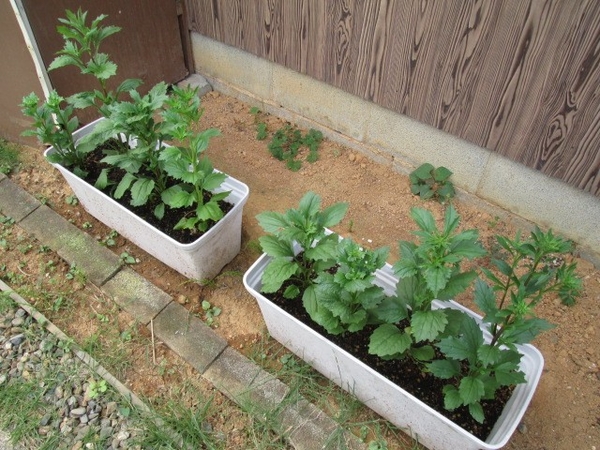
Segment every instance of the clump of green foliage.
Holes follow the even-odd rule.
[[[486,343],[481,329],[473,318],[466,318],[461,325],[461,334],[443,338],[436,344],[446,359],[432,362],[427,367],[436,377],[453,380],[444,389],[446,409],[452,410],[464,405],[478,422],[485,421],[481,400],[493,398],[498,388],[525,382],[524,374],[519,370],[520,355],[516,345],[530,343],[539,333],[554,327],[549,323],[535,314],[535,306],[549,293],[556,292],[565,304],[572,305],[581,293],[582,285],[575,272],[576,263],[567,263],[563,257],[573,250],[571,242],[549,231],[545,232],[536,227],[528,239],[522,240],[519,234],[512,240],[502,236],[495,237],[505,253],[503,259],[492,259],[495,270],[481,268],[490,284],[480,279],[475,280],[474,302],[484,314],[483,322],[491,334],[491,340]]]
[[[82,75],[89,75],[96,79],[99,85],[99,89],[76,93],[68,99],[70,104],[79,109],[94,107],[105,117],[109,115],[108,106],[117,101],[121,95],[142,85],[142,79],[125,79],[113,92],[108,85],[108,80],[117,74],[117,64],[110,60],[108,54],[100,52],[101,44],[106,38],[119,32],[122,28],[115,26],[105,26],[101,24],[108,16],[104,14],[100,15],[88,25],[87,20],[87,12],[78,8],[78,12],[66,11],[66,18],[58,18],[61,25],[56,28],[64,41],[63,47],[49,66],[49,71],[64,67],[73,66],[79,69]]]
[[[323,138],[322,134],[319,130],[310,129],[307,133],[303,134],[297,127],[293,126],[288,123],[275,132],[268,146],[270,153],[276,158],[281,161],[285,161],[287,168],[293,171],[297,171],[301,168],[302,163],[298,158],[299,153],[302,148],[308,148],[308,154],[305,160],[311,163],[318,161],[318,150]]]
[[[300,150],[304,148],[308,149],[308,153],[305,160],[310,163],[315,163],[318,159],[318,150],[323,138],[322,134],[319,130],[311,129],[303,135],[301,130],[287,122],[285,125],[273,133],[271,140],[268,145],[268,149],[272,155],[278,160],[286,162],[286,167],[293,171],[298,171],[302,165],[302,161],[298,159]],[[268,127],[265,121],[265,114],[257,106],[250,108],[250,114],[254,116],[254,121],[256,129],[256,136],[257,140],[266,140],[269,136],[269,132]]]
[[[19,158],[19,152],[18,147],[14,144],[10,143],[6,140],[0,139],[0,173],[7,175],[17,168],[20,163]]]
[[[424,163],[408,175],[411,185],[411,192],[425,200],[433,198],[443,203],[447,201],[455,196],[455,190],[453,185],[449,178],[453,173],[445,167],[441,166],[436,169],[431,163]]]
[[[290,299],[302,297],[305,305],[314,304],[314,280],[318,274],[332,267],[335,263],[336,249],[338,238],[336,234],[327,234],[326,228],[338,224],[344,216],[349,205],[345,203],[337,203],[321,210],[321,198],[313,192],[309,192],[301,199],[297,209],[290,209],[284,213],[272,212],[264,212],[257,216],[260,225],[269,235],[263,236],[259,239],[262,248],[272,259],[265,269],[262,279],[262,292],[269,293],[277,292],[285,284],[284,297]]]
[[[250,110],[250,114],[254,115],[254,119],[256,130],[256,136],[257,140],[264,140],[269,136],[267,124],[264,119],[264,113],[257,107],[252,107]]]
[[[370,342],[370,352],[384,358],[401,358],[409,356],[422,361],[431,360],[434,356],[434,347],[430,344],[443,336],[457,331],[455,326],[458,322],[456,311],[448,309],[434,309],[432,305],[434,300],[450,300],[466,290],[477,276],[474,270],[463,271],[461,266],[464,261],[485,255],[485,251],[479,242],[477,230],[458,231],[460,219],[455,209],[451,206],[446,209],[443,227],[439,230],[432,214],[425,209],[415,208],[411,209],[411,216],[420,229],[414,233],[419,237],[419,242],[400,241],[399,245],[401,257],[393,267],[395,275],[399,278],[396,291],[396,296],[388,298],[379,312],[379,318],[383,323],[372,334]],[[399,326],[405,319],[409,326]]]

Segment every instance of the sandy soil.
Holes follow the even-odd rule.
[[[209,153],[216,167],[249,185],[250,197],[244,210],[242,251],[213,282],[204,285],[192,283],[120,237],[113,250],[118,253],[126,251],[140,260],[133,268],[193,311],[202,314],[200,304],[204,299],[223,310],[218,318],[216,330],[240,351],[248,351],[266,331],[257,306],[242,285],[242,274],[259,255],[257,239],[262,233],[254,216],[265,210],[284,210],[295,205],[307,190],[313,190],[322,196],[325,205],[340,201],[350,202],[349,214],[335,230],[370,247],[391,246],[392,252],[391,263],[396,257],[398,239],[412,239],[411,231],[416,228],[409,217],[410,207],[417,206],[429,208],[440,219],[445,208],[435,202],[424,202],[410,193],[408,178],[396,172],[388,165],[376,163],[361,153],[325,140],[319,151],[320,159],[314,164],[303,163],[301,171],[291,172],[267,152],[267,141],[256,140],[254,116],[249,113],[249,105],[218,93],[209,93],[203,100],[205,113],[200,126],[220,128],[222,135],[213,139]],[[584,279],[585,292],[575,307],[564,307],[556,298],[548,298],[536,311],[557,326],[533,342],[543,353],[546,364],[539,387],[521,425],[506,448],[519,449],[600,449],[600,329],[598,322],[600,299],[600,272],[588,261],[578,258],[579,275]],[[43,161],[39,149],[24,149],[25,166],[12,178],[39,198],[47,199],[51,207],[80,227],[91,224],[86,230],[101,241],[111,231],[91,217],[79,206],[69,205],[65,200],[71,193],[58,173]],[[523,223],[508,212],[486,207],[461,196],[454,203],[462,218],[462,227],[478,229],[485,246],[492,246],[495,233],[512,236]],[[136,380],[134,388],[146,393],[156,381],[149,377]],[[279,129],[285,122],[268,115],[266,119],[270,132]],[[471,307],[469,297],[457,299]]]

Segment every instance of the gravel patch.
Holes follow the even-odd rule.
[[[16,417],[18,421],[25,420],[33,423],[39,437],[32,442],[21,443],[28,448],[37,448],[42,443],[55,440],[59,449],[134,449],[141,448],[133,443],[140,431],[129,416],[131,409],[103,378],[81,361],[69,347],[69,343],[60,339],[50,332],[21,307],[14,307],[0,314],[0,389],[6,392],[8,387],[32,383],[39,388],[40,395],[38,399],[40,406],[30,417]],[[5,431],[14,431],[15,421],[11,421]],[[6,444],[0,439],[0,450]],[[0,423],[6,418],[0,416]]]

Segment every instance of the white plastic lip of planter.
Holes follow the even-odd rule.
[[[245,287],[257,299],[270,333],[274,338],[344,389],[355,395],[369,407],[432,449],[479,449],[494,450],[503,447],[511,437],[526,410],[535,391],[543,369],[543,357],[537,349],[530,345],[518,346],[523,355],[520,366],[526,375],[527,383],[518,385],[486,441],[482,441],[454,423],[447,418],[388,380],[360,361],[281,309],[260,294],[261,276],[270,258],[264,253],[246,272],[243,279]],[[377,282],[389,293],[393,292],[396,281],[390,266],[386,265],[378,274]],[[464,310],[478,319],[478,315],[454,302],[435,302],[436,307],[452,307]]]
[[[60,171],[83,206],[90,214],[150,254],[187,277],[194,279],[207,279],[212,278],[239,253],[241,246],[241,233],[242,211],[249,195],[249,187],[229,175],[218,191],[232,191],[225,200],[234,204],[233,208],[218,222],[198,239],[193,242],[185,244],[178,242],[166,234],[146,222],[110,197],[75,175],[59,164],[52,164]],[[74,136],[77,140],[89,133],[98,122],[105,119],[98,119],[75,132]],[[45,154],[51,154],[54,150],[51,146]]]

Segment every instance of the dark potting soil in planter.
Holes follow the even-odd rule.
[[[370,336],[374,330],[374,326],[368,326],[360,332],[349,332],[338,335],[331,335],[322,327],[313,321],[304,308],[301,299],[290,300],[282,296],[285,287],[275,294],[262,294],[275,304],[306,325],[375,370],[380,374],[422,401],[458,425],[482,440],[486,439],[502,412],[512,393],[513,388],[502,388],[497,391],[495,400],[481,401],[485,415],[485,422],[481,424],[474,420],[470,414],[467,407],[463,407],[450,411],[445,409],[442,389],[444,385],[449,384],[451,380],[442,380],[430,374],[424,373],[416,362],[408,357],[403,360],[384,360],[368,353],[368,349]]]
[[[195,215],[195,207],[170,208],[166,205],[164,217],[159,220],[154,214],[154,210],[158,203],[158,199],[151,201],[141,206],[134,206],[130,205],[131,197],[128,191],[121,199],[115,199],[112,195],[111,189],[115,189],[125,173],[125,171],[108,165],[100,161],[104,156],[103,149],[107,147],[99,147],[87,155],[85,163],[81,168],[88,173],[84,180],[93,186],[104,168],[112,168],[109,172],[109,186],[102,191],[114,200],[133,213],[145,221],[181,244],[188,244],[194,242],[202,236],[205,232],[193,231],[188,229],[178,230],[174,230],[174,227],[182,217]],[[224,214],[227,214],[235,205],[225,200],[218,201],[220,207]],[[205,202],[209,201],[212,194],[209,192],[205,192],[204,199]],[[210,221],[207,231],[217,223],[213,221]],[[110,139],[106,145],[110,149]]]

